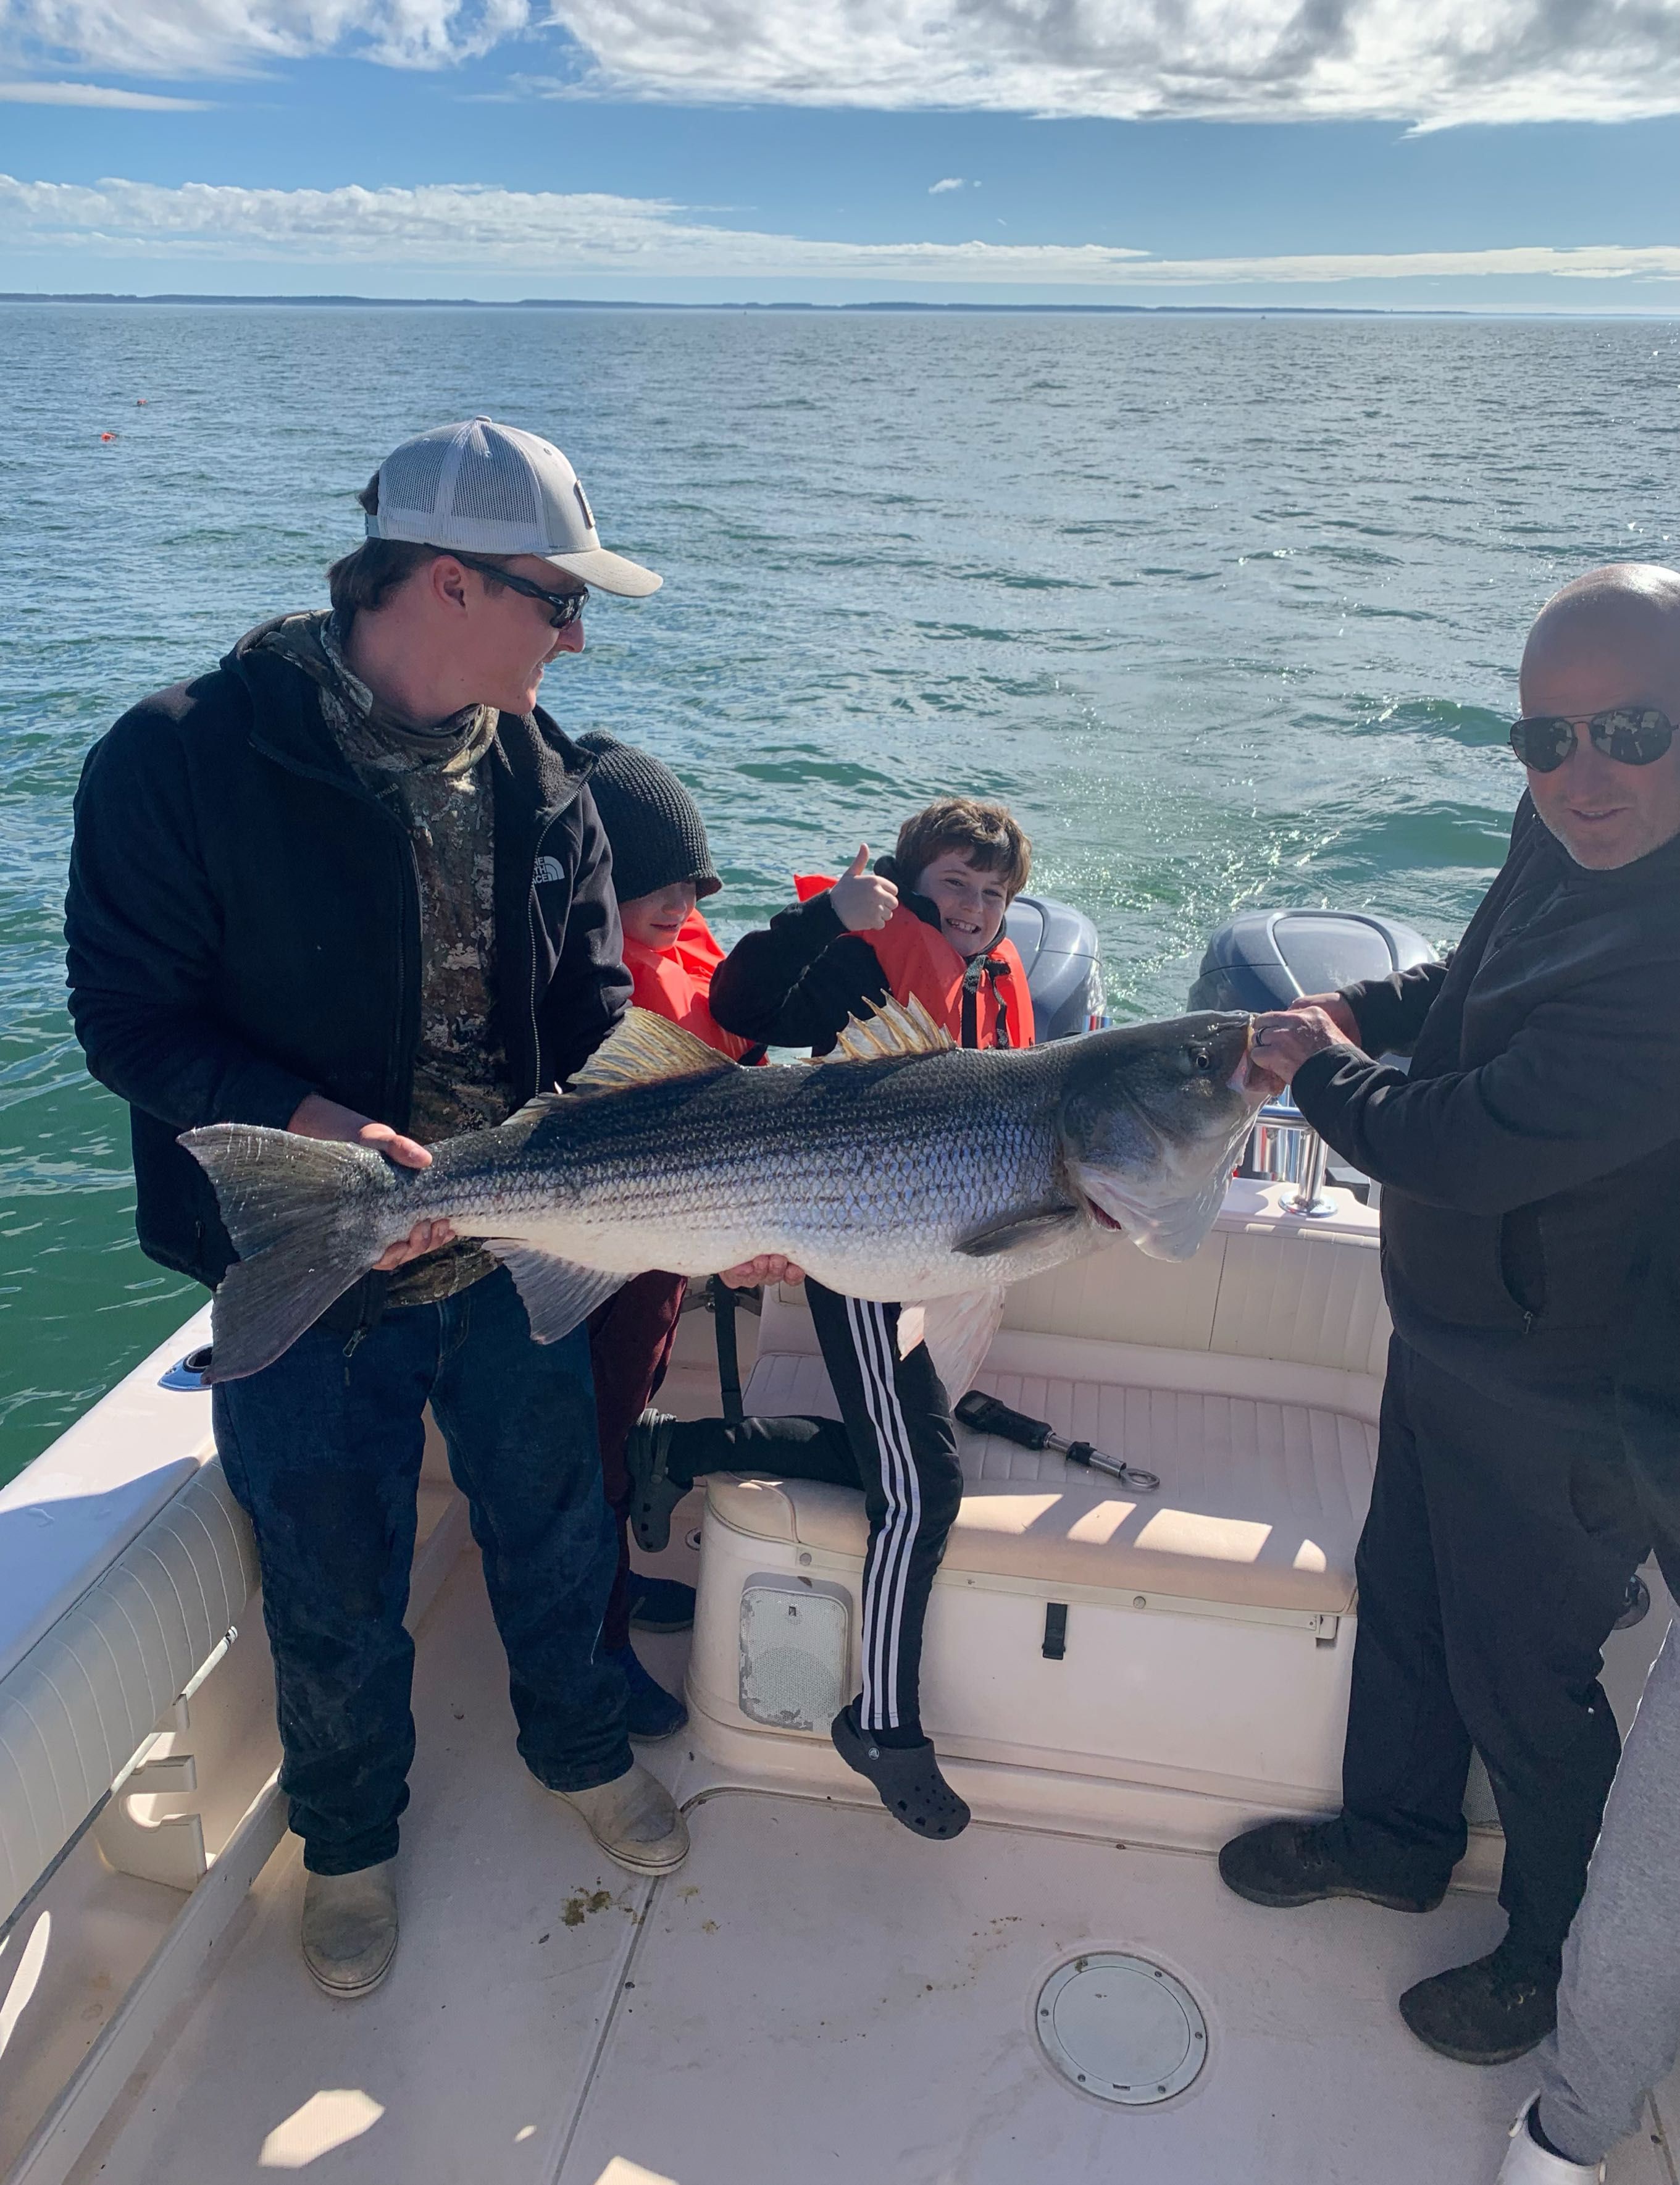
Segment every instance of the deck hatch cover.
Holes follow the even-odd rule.
[[[1041,1988],[1035,2010],[1036,2033],[1049,2060],[1070,2083],[1102,2100],[1125,2106],[1146,2106],[1169,2099],[1194,2082],[1207,2058],[1208,2039],[1205,2017],[1189,1991],[1173,1975],[1147,1959],[1121,1953],[1089,1953],[1058,1969]]]

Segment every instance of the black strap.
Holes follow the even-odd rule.
[[[1008,966],[1004,959],[986,953],[969,958],[964,975],[962,991],[961,1046],[972,1048],[978,1046],[978,994],[983,978],[990,982],[996,1012],[996,1047],[1007,1049],[1012,1046],[1007,1003],[997,985],[998,974],[1007,972]]]
[[[739,1362],[736,1322],[737,1299],[735,1291],[725,1284],[719,1275],[710,1277],[708,1287],[714,1322],[718,1374],[723,1417],[728,1422],[738,1422],[745,1417]]]

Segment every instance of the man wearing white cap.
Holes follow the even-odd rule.
[[[202,1172],[175,1140],[182,1130],[223,1120],[373,1144],[400,1165],[426,1166],[428,1142],[495,1121],[581,1066],[628,1001],[608,850],[586,783],[591,763],[535,702],[546,665],[581,646],[587,587],[642,597],[661,579],[601,545],[583,489],[558,448],[483,417],[421,434],[392,452],[362,495],[367,538],[329,572],[332,611],[287,616],[248,633],[214,671],[141,701],[90,752],[79,794],[66,920],[71,1009],[92,1074],[131,1104],[139,1241],[152,1257],[215,1286],[235,1256]],[[661,1785],[631,1759],[621,1670],[596,1656],[617,1545],[601,1490],[586,1335],[538,1345],[506,1271],[441,1224],[421,1225],[270,1368],[215,1389],[216,1445],[258,1541],[293,1828],[304,1839],[304,1956],[320,1985],[338,1997],[365,1994],[385,1975],[397,1945],[394,1860],[413,1742],[410,1644],[404,1628],[426,1406],[430,1404],[470,1513],[508,1664],[520,1752],[539,1781],[577,1808],[605,1852],[634,1872],[669,1872],[687,1851],[685,1825]]]

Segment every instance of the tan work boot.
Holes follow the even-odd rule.
[[[554,1792],[580,1813],[598,1845],[617,1863],[634,1874],[658,1876],[674,1871],[686,1857],[690,1845],[686,1823],[663,1784],[640,1763],[633,1763],[622,1776],[588,1790]]]
[[[307,1874],[301,1927],[302,1954],[311,1975],[327,1995],[349,1999],[365,1996],[378,1986],[390,1966],[399,1941],[393,1860],[343,1875]]]

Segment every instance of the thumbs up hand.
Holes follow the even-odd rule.
[[[842,925],[849,931],[865,932],[884,928],[898,904],[897,891],[893,883],[868,870],[868,845],[861,845],[846,871],[829,891],[829,901]]]

